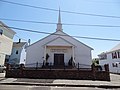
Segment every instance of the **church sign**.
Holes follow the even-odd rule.
[[[49,51],[54,52],[61,52],[66,53],[67,51],[67,49],[52,49]]]

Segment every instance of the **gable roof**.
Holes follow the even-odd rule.
[[[59,46],[57,45],[62,46],[76,46],[74,45],[68,41],[61,37],[58,37],[46,43],[45,45],[50,46],[54,45]]]
[[[58,37],[67,36],[82,44],[91,49],[92,50],[94,49],[85,44],[76,39],[62,31],[59,30],[43,38],[32,44],[27,47],[29,47],[45,39],[50,37],[52,35],[57,35]],[[51,40],[51,41],[57,38],[57,37]],[[73,45],[72,42],[71,44]],[[47,43],[49,43],[48,41]],[[64,40],[65,40],[65,39],[64,38]],[[67,40],[66,39],[66,41],[67,41]],[[70,43],[70,42],[69,41],[69,43]]]
[[[14,42],[13,45],[13,47],[22,47],[28,42]]]
[[[120,50],[120,43],[118,44],[109,51],[109,52],[113,52],[114,51]]]
[[[51,36],[52,35],[53,35],[57,32],[53,32],[55,33],[52,33],[49,35],[33,43],[28,46],[29,47],[45,39]]]
[[[11,29],[1,21],[0,22],[0,27],[5,28],[5,30],[13,34],[13,35],[17,33]]]
[[[94,49],[83,43],[71,36],[62,31],[61,32],[66,35],[60,35],[63,36],[67,36],[71,38],[80,43],[84,45],[92,50],[94,50]]]
[[[110,53],[116,51],[120,50],[120,43],[118,44],[110,50],[109,51],[100,53],[98,56]]]

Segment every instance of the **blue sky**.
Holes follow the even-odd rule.
[[[59,6],[61,10],[68,11],[78,12],[95,14],[99,14],[113,16],[118,16],[120,17],[120,1],[118,0],[8,0],[8,1],[31,5],[36,6],[49,8],[54,9],[59,9]],[[0,18],[13,19],[28,20],[44,22],[53,22],[57,23],[58,16],[58,12],[54,11],[45,10],[41,9],[37,9],[28,7],[20,6],[6,3],[0,2]],[[120,39],[120,27],[99,27],[77,26],[63,25],[63,31],[68,34],[74,36],[97,37],[100,38],[105,38]],[[62,23],[85,24],[90,24],[109,25],[116,25],[120,26],[120,18],[109,18],[104,17],[90,16],[78,14],[73,14],[62,12],[61,13]],[[92,58],[97,57],[97,55],[104,51],[108,51],[120,42],[107,41],[93,40],[88,39],[76,38],[80,41],[93,48],[94,49],[92,52]],[[46,24],[39,24],[27,23],[17,22],[2,20],[0,19],[2,21],[7,25],[16,27],[30,29],[43,32],[49,32],[51,33],[56,31],[56,25],[54,24],[52,25],[51,23],[50,25]],[[31,39],[32,43],[33,43],[48,35],[28,32],[20,31],[13,29],[17,34],[15,34],[21,38],[26,39],[26,40]],[[18,41],[18,37],[14,36],[14,41]]]

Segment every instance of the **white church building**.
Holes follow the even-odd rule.
[[[37,62],[39,66],[41,62],[42,63],[46,64],[47,62],[48,66],[50,64],[54,66],[59,66],[68,65],[68,64],[70,61],[71,60],[74,65],[78,63],[81,65],[83,65],[82,67],[84,68],[89,66],[89,68],[92,63],[92,59],[91,50],[93,50],[92,48],[81,42],[72,37],[67,34],[63,32],[61,20],[60,10],[59,9],[59,14],[57,26],[56,32],[55,32],[40,40],[34,43],[27,47],[26,51],[27,51],[25,66],[28,67],[35,67]]]

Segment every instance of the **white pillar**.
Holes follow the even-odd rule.
[[[46,46],[45,44],[44,51],[44,61],[46,64]]]
[[[72,54],[73,60],[75,63],[75,57],[74,46],[72,46]]]

